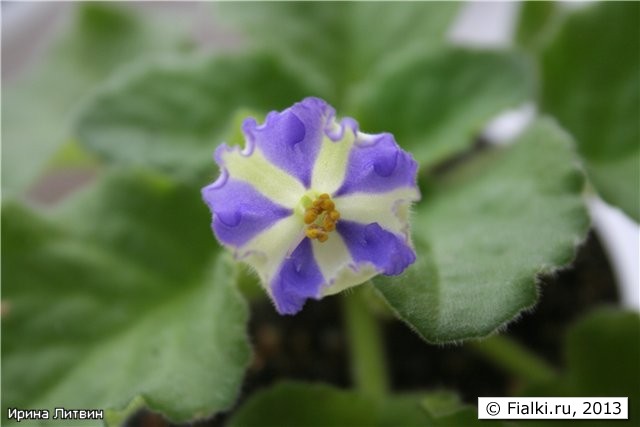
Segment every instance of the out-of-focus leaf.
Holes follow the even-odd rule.
[[[238,410],[229,423],[229,427],[238,426],[246,427],[255,426],[327,426],[374,426],[377,420],[377,414],[369,398],[347,391],[341,391],[325,385],[318,385],[290,383],[281,383],[270,389],[256,394]]]
[[[603,395],[621,395],[640,398],[640,384],[637,380],[640,376],[640,319],[637,312],[626,312],[610,310],[603,310],[592,314],[573,327],[569,333],[567,343],[567,356],[569,368],[567,379],[571,386],[585,393],[595,396],[599,393]],[[640,413],[638,405],[633,405],[636,414]]]
[[[613,159],[602,162],[586,160],[586,167],[589,178],[596,188],[603,199],[619,207],[632,218],[640,223],[640,146],[637,151],[633,152],[614,160]]]
[[[417,426],[462,426],[485,425],[485,421],[478,422],[476,412],[473,408],[450,402],[446,414],[432,414],[421,402],[431,396],[427,394],[390,396],[380,401],[352,391],[344,391],[326,385],[285,382],[255,395],[240,408],[231,419],[229,425],[246,427],[257,426],[263,427],[272,426],[297,426],[301,427],[314,426],[330,427],[335,426],[375,426],[382,427],[403,426],[408,427]],[[502,424],[488,422],[489,426]]]
[[[79,118],[76,132],[80,142],[104,159],[115,163],[150,166],[183,178],[191,178],[211,168],[213,151],[225,134],[237,133],[236,129],[230,129],[234,122],[234,113],[239,109],[248,109],[262,112],[286,107],[310,94],[296,76],[283,68],[280,63],[270,55],[251,55],[253,56],[201,58],[187,64],[183,58],[160,61],[119,76],[94,97]]]
[[[295,69],[313,82],[318,94],[326,99],[340,110],[350,84],[365,79],[382,69],[392,67],[443,44],[445,33],[457,11],[458,5],[453,3],[389,2],[372,3],[362,2],[285,2],[281,3],[238,3],[221,5],[224,16],[241,26],[252,38],[254,43],[268,50],[276,52]]]
[[[411,151],[415,158],[423,165],[432,165],[468,147],[490,119],[503,110],[514,107],[531,98],[533,91],[533,79],[529,63],[520,55],[501,52],[457,50],[442,50],[423,58],[409,66],[371,80],[355,97],[354,114],[367,132],[392,132],[403,147]]]
[[[450,391],[444,391],[440,391],[432,392],[430,393],[422,399],[421,404],[431,415],[439,417],[452,414],[459,411],[461,404],[459,396],[455,393]]]
[[[575,247],[583,238],[589,224],[581,196],[584,178],[575,164],[569,137],[550,120],[540,120],[531,126],[512,147],[489,150],[450,172],[437,184],[435,193],[425,195],[414,216],[414,241],[419,259],[404,275],[397,277],[380,276],[374,279],[376,287],[396,313],[425,339],[431,342],[444,342],[485,336],[537,302],[536,275],[548,272],[572,260]]]
[[[83,3],[76,5],[70,31],[61,35],[42,60],[36,63],[30,72],[14,84],[4,85],[2,97],[2,187],[3,191],[23,191],[39,175],[48,160],[69,135],[70,118],[78,104],[90,88],[103,79],[117,66],[148,54],[176,50],[184,46],[185,37],[178,31],[149,19],[142,21],[131,9],[102,3]]]
[[[551,1],[526,1],[519,4],[520,9],[519,18],[515,36],[518,45],[525,47],[534,51],[542,45],[546,39],[554,29],[561,17],[560,8],[557,2]]]
[[[110,409],[121,410],[135,397],[141,398],[150,408],[180,422],[228,408],[233,403],[249,359],[249,349],[246,335],[247,309],[234,284],[236,273],[232,264],[220,255],[208,229],[210,217],[196,190],[158,177],[140,173],[116,173],[69,200],[56,211],[44,217],[16,203],[5,203],[2,210],[2,282],[3,286],[2,353],[3,417],[7,416],[7,407],[50,409],[52,417],[54,407]]]
[[[640,3],[603,2],[577,12],[567,18],[565,24],[542,53],[542,108],[556,116],[562,124],[575,136],[579,150],[584,158],[588,175],[591,181],[606,201],[620,207],[636,221],[640,220]]]
[[[529,388],[523,393],[527,396],[579,396],[592,397],[596,396],[629,397],[629,423],[637,425],[640,418],[640,358],[640,317],[637,312],[624,311],[607,308],[591,313],[574,325],[568,332],[566,343],[567,372],[557,380],[550,383]],[[611,425],[610,421],[591,421],[583,420],[584,425]]]

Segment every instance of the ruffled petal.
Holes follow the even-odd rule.
[[[364,224],[342,220],[337,223],[337,230],[343,238],[354,261],[359,262],[370,262],[382,273],[386,275],[398,275],[414,262],[417,256],[404,237],[383,229],[378,223]]]
[[[242,123],[247,145],[244,149],[222,145],[216,150],[215,158],[222,172],[217,181],[202,190],[203,197],[212,211],[214,232],[220,241],[232,251],[236,259],[244,261],[255,269],[280,314],[293,314],[299,312],[308,298],[318,299],[362,283],[378,274],[397,275],[415,261],[415,254],[411,246],[408,219],[411,203],[420,198],[416,182],[417,164],[409,154],[400,149],[390,134],[368,135],[360,132],[356,121],[348,117],[336,122],[334,109],[320,99],[308,98],[281,112],[271,112],[261,126],[252,118]]]
[[[229,178],[225,172],[217,181],[202,189],[203,199],[209,207],[213,215],[212,227],[217,237],[223,244],[238,247],[251,240],[262,231],[268,228],[278,221],[288,216],[292,215],[293,211],[274,203],[262,195],[247,183]]]
[[[301,310],[306,300],[310,298],[319,299],[321,295],[321,289],[324,279],[314,257],[310,240],[305,238],[298,246],[289,257],[284,260],[279,270],[275,276],[271,284],[271,295],[279,313],[284,314],[294,314]]]
[[[281,112],[271,112],[267,117],[264,124],[259,126],[253,118],[245,119],[242,128],[249,145],[253,145],[272,163],[296,178],[308,189],[311,184],[311,177],[314,164],[324,138],[327,119],[334,116],[335,112],[326,102],[317,98],[308,98]]]
[[[401,187],[416,187],[417,163],[410,154],[400,148],[391,134],[386,133],[375,135],[368,135],[359,133],[354,146],[350,152],[345,179],[341,186],[333,195],[338,196],[357,192],[372,193],[386,192]]]

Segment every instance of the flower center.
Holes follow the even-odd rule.
[[[306,209],[304,213],[304,223],[306,224],[305,235],[311,239],[316,239],[320,242],[325,242],[328,238],[328,233],[336,229],[336,223],[340,217],[340,213],[335,208],[335,204],[327,193],[323,193],[318,196]]]

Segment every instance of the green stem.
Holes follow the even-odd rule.
[[[502,335],[494,335],[484,340],[470,343],[472,347],[488,359],[494,362],[497,366],[530,383],[540,383],[548,381],[556,377],[556,371],[544,361],[516,342]]]
[[[344,317],[350,344],[352,375],[356,388],[364,394],[377,399],[383,398],[388,391],[388,382],[385,357],[382,337],[378,320],[370,308],[370,301],[366,298],[369,284],[359,286],[352,292],[343,295]]]

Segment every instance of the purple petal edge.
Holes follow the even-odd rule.
[[[328,121],[328,125],[325,131],[326,136],[328,136],[331,140],[335,142],[339,141],[343,139],[346,131],[349,131],[356,135],[359,130],[359,126],[358,122],[354,119],[349,117],[344,117],[340,122],[338,129],[333,129],[333,116]]]
[[[344,220],[340,220],[337,224],[337,230],[341,235],[355,262],[370,262],[381,272],[386,275],[399,275],[417,259],[414,251],[402,237],[384,229],[377,223],[365,224]]]
[[[309,97],[280,112],[270,112],[267,116],[264,124],[260,125],[252,118],[248,118],[243,122],[242,129],[249,147],[257,146],[270,162],[289,173],[301,181],[306,188],[310,186],[313,167],[320,148],[325,131],[327,119],[335,116],[335,110],[324,101],[318,98]]]
[[[343,184],[334,195],[339,196],[355,192],[378,193],[389,191],[401,187],[416,187],[417,163],[410,154],[400,148],[391,134],[384,133],[376,135],[368,135],[355,144],[349,156],[346,175]]]
[[[216,236],[224,244],[239,247],[246,243],[262,231],[268,228],[281,219],[291,215],[293,211],[278,205],[262,195],[254,188],[250,184],[230,178],[224,168],[220,177],[213,183],[202,189],[203,199],[210,209],[212,214],[212,227]]]

